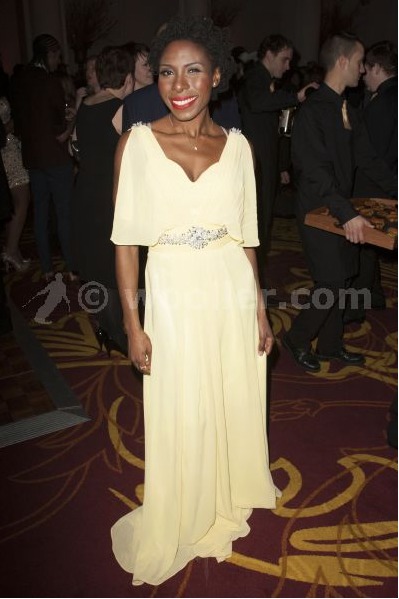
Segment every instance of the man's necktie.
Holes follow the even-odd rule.
[[[342,108],[342,115],[344,127],[346,129],[351,130],[351,126],[348,114],[347,104],[347,100],[346,99],[343,101]]]

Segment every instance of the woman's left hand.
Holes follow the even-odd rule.
[[[259,341],[258,348],[258,353],[261,357],[265,351],[266,355],[270,355],[274,342],[274,338],[273,333],[268,320],[264,306],[258,310]]]

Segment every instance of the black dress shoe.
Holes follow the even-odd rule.
[[[289,335],[284,335],[282,339],[282,343],[285,348],[290,352],[296,363],[307,371],[316,372],[320,372],[320,365],[318,360],[310,351],[294,346],[288,336]]]
[[[365,360],[364,356],[361,354],[347,351],[344,347],[339,351],[328,354],[319,353],[316,349],[315,355],[317,359],[322,361],[325,360],[337,359],[347,364],[359,366],[364,364]]]

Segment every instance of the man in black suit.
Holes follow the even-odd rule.
[[[364,242],[365,228],[373,226],[357,213],[351,204],[355,168],[366,169],[370,176],[393,197],[396,193],[397,181],[383,161],[379,159],[370,146],[366,129],[358,119],[356,112],[343,97],[346,87],[356,87],[363,71],[364,47],[356,37],[346,34],[338,34],[326,40],[321,50],[320,61],[326,72],[324,81],[302,106],[296,117],[292,134],[292,159],[297,185],[297,209],[298,225],[309,270],[314,281],[314,287],[306,299],[307,303],[294,320],[290,331],[283,338],[283,343],[297,363],[306,370],[316,372],[320,370],[320,360],[337,359],[349,365],[361,365],[364,361],[363,355],[349,352],[343,345],[343,310],[346,290],[358,270],[358,244]],[[331,214],[339,220],[345,232],[345,237],[304,225],[306,212],[326,205]],[[316,354],[311,352],[311,341],[317,337]]]
[[[382,41],[375,44],[367,50],[365,58],[365,72],[363,79],[367,92],[367,97],[364,102],[363,116],[371,144],[378,155],[385,163],[395,176],[398,171],[398,104],[397,51],[392,42]],[[378,249],[370,245],[366,245],[361,248],[360,253],[359,273],[351,285],[360,291],[358,304],[354,306],[347,306],[344,317],[344,322],[362,322],[366,316],[366,307],[363,300],[364,295],[362,290],[366,289],[370,292],[371,307],[381,309],[385,307],[385,296],[382,288],[378,254]],[[385,191],[371,179],[366,172],[357,169],[353,196],[358,197],[367,197],[386,198],[390,196]]]
[[[306,98],[306,88],[311,87],[318,87],[316,83],[311,83],[296,93],[276,88],[275,81],[281,79],[285,72],[289,70],[293,55],[293,46],[291,41],[278,33],[264,38],[258,49],[258,61],[247,70],[241,84],[239,94],[239,102],[243,125],[243,132],[252,143],[254,150],[256,162],[257,193],[260,248],[260,257],[263,263],[266,256],[272,222],[273,209],[279,174],[278,162],[279,150],[279,138],[278,125],[280,110],[296,106]]]

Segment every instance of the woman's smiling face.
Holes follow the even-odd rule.
[[[159,69],[158,87],[163,100],[171,111],[181,120],[190,120],[195,117],[208,105],[211,95],[212,87],[218,84],[220,77],[219,68],[213,68],[210,58],[204,48],[200,45],[188,40],[178,40],[170,43],[166,46],[160,60]]]

